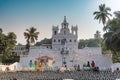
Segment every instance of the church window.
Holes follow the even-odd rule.
[[[60,42],[60,39],[57,41]]]
[[[55,36],[57,33],[55,30],[54,32]]]
[[[55,38],[54,41],[55,42],[56,42]]]
[[[66,24],[64,24],[64,28],[66,28]]]
[[[20,49],[23,50],[23,48]]]
[[[71,38],[70,41],[71,42],[72,42]]]

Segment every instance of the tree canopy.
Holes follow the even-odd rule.
[[[52,39],[50,38],[51,39],[45,38],[39,42],[35,42],[37,43],[34,45],[39,46],[43,44],[52,44]]]
[[[16,45],[16,41],[17,43],[16,38],[17,38],[15,33],[13,32],[9,32],[7,35],[3,33],[2,29],[0,27],[0,54],[2,54],[2,63],[9,63],[10,62],[11,63],[15,61],[17,61],[15,60],[16,58],[14,58],[18,56],[16,54],[15,56],[12,52]],[[18,58],[16,59],[19,60]]]
[[[120,14],[119,12],[115,12],[115,14],[114,12],[115,16],[112,20],[108,21],[106,26],[108,29],[108,33],[107,31],[104,35],[104,39],[106,47],[106,49],[114,51],[115,54],[118,54],[119,53],[120,55],[119,51],[120,53],[120,16],[119,18]]]
[[[28,29],[27,28],[25,33],[24,31],[24,35],[27,43],[26,46],[26,47],[28,50],[29,52],[30,44],[31,43],[35,43],[35,42],[38,38],[38,36],[39,32],[35,32],[38,30],[36,28],[32,27]]]
[[[81,49],[85,47],[100,47],[103,39],[102,38],[96,39],[92,38],[94,39],[88,39],[84,40],[84,39],[79,40],[78,48]]]

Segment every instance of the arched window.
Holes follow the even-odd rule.
[[[61,45],[65,45],[66,42],[67,44],[67,40],[66,39],[62,39],[61,41]]]
[[[71,42],[72,42],[71,38],[70,41]]]
[[[55,38],[54,41],[55,42],[56,42]]]
[[[58,39],[58,42],[60,42],[60,39]]]
[[[54,31],[55,36],[57,33],[57,31]]]

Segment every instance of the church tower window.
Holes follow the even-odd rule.
[[[71,42],[72,42],[71,38],[70,41]]]
[[[56,42],[55,38],[54,41],[55,42]]]
[[[55,36],[57,33],[55,30],[54,32]]]
[[[60,42],[60,39],[57,41]]]

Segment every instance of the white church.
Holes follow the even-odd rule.
[[[61,22],[61,27],[55,26],[52,27],[52,49],[46,48],[44,48],[40,46],[39,47],[31,48],[29,54],[27,55],[21,55],[20,58],[20,62],[19,62],[22,67],[29,67],[29,63],[31,59],[34,62],[36,58],[38,58],[40,56],[48,56],[53,58],[55,62],[53,65],[53,67],[61,67],[63,64],[64,61],[65,63],[68,67],[72,67],[74,65],[79,64],[81,69],[82,69],[83,64],[86,64],[88,60],[90,63],[94,60],[96,66],[98,66],[100,70],[105,69],[107,69],[111,67],[112,63],[111,56],[105,55],[102,54],[102,52],[101,47],[86,47],[82,49],[78,49],[78,26],[71,26],[71,30],[70,31],[69,24],[66,19],[66,17],[64,17],[64,19],[62,23]],[[62,52],[63,53],[67,53],[65,51],[69,52],[63,56]]]
[[[52,49],[62,50],[60,49],[64,48],[65,45],[67,47],[65,48],[74,49],[78,49],[78,40],[77,42],[78,38],[78,27],[76,26],[72,26],[71,28],[71,32],[70,30],[68,26],[69,26],[69,24],[66,20],[66,16],[64,16],[64,19],[62,23],[61,22],[61,26],[60,30],[58,26],[53,26],[52,31]]]

